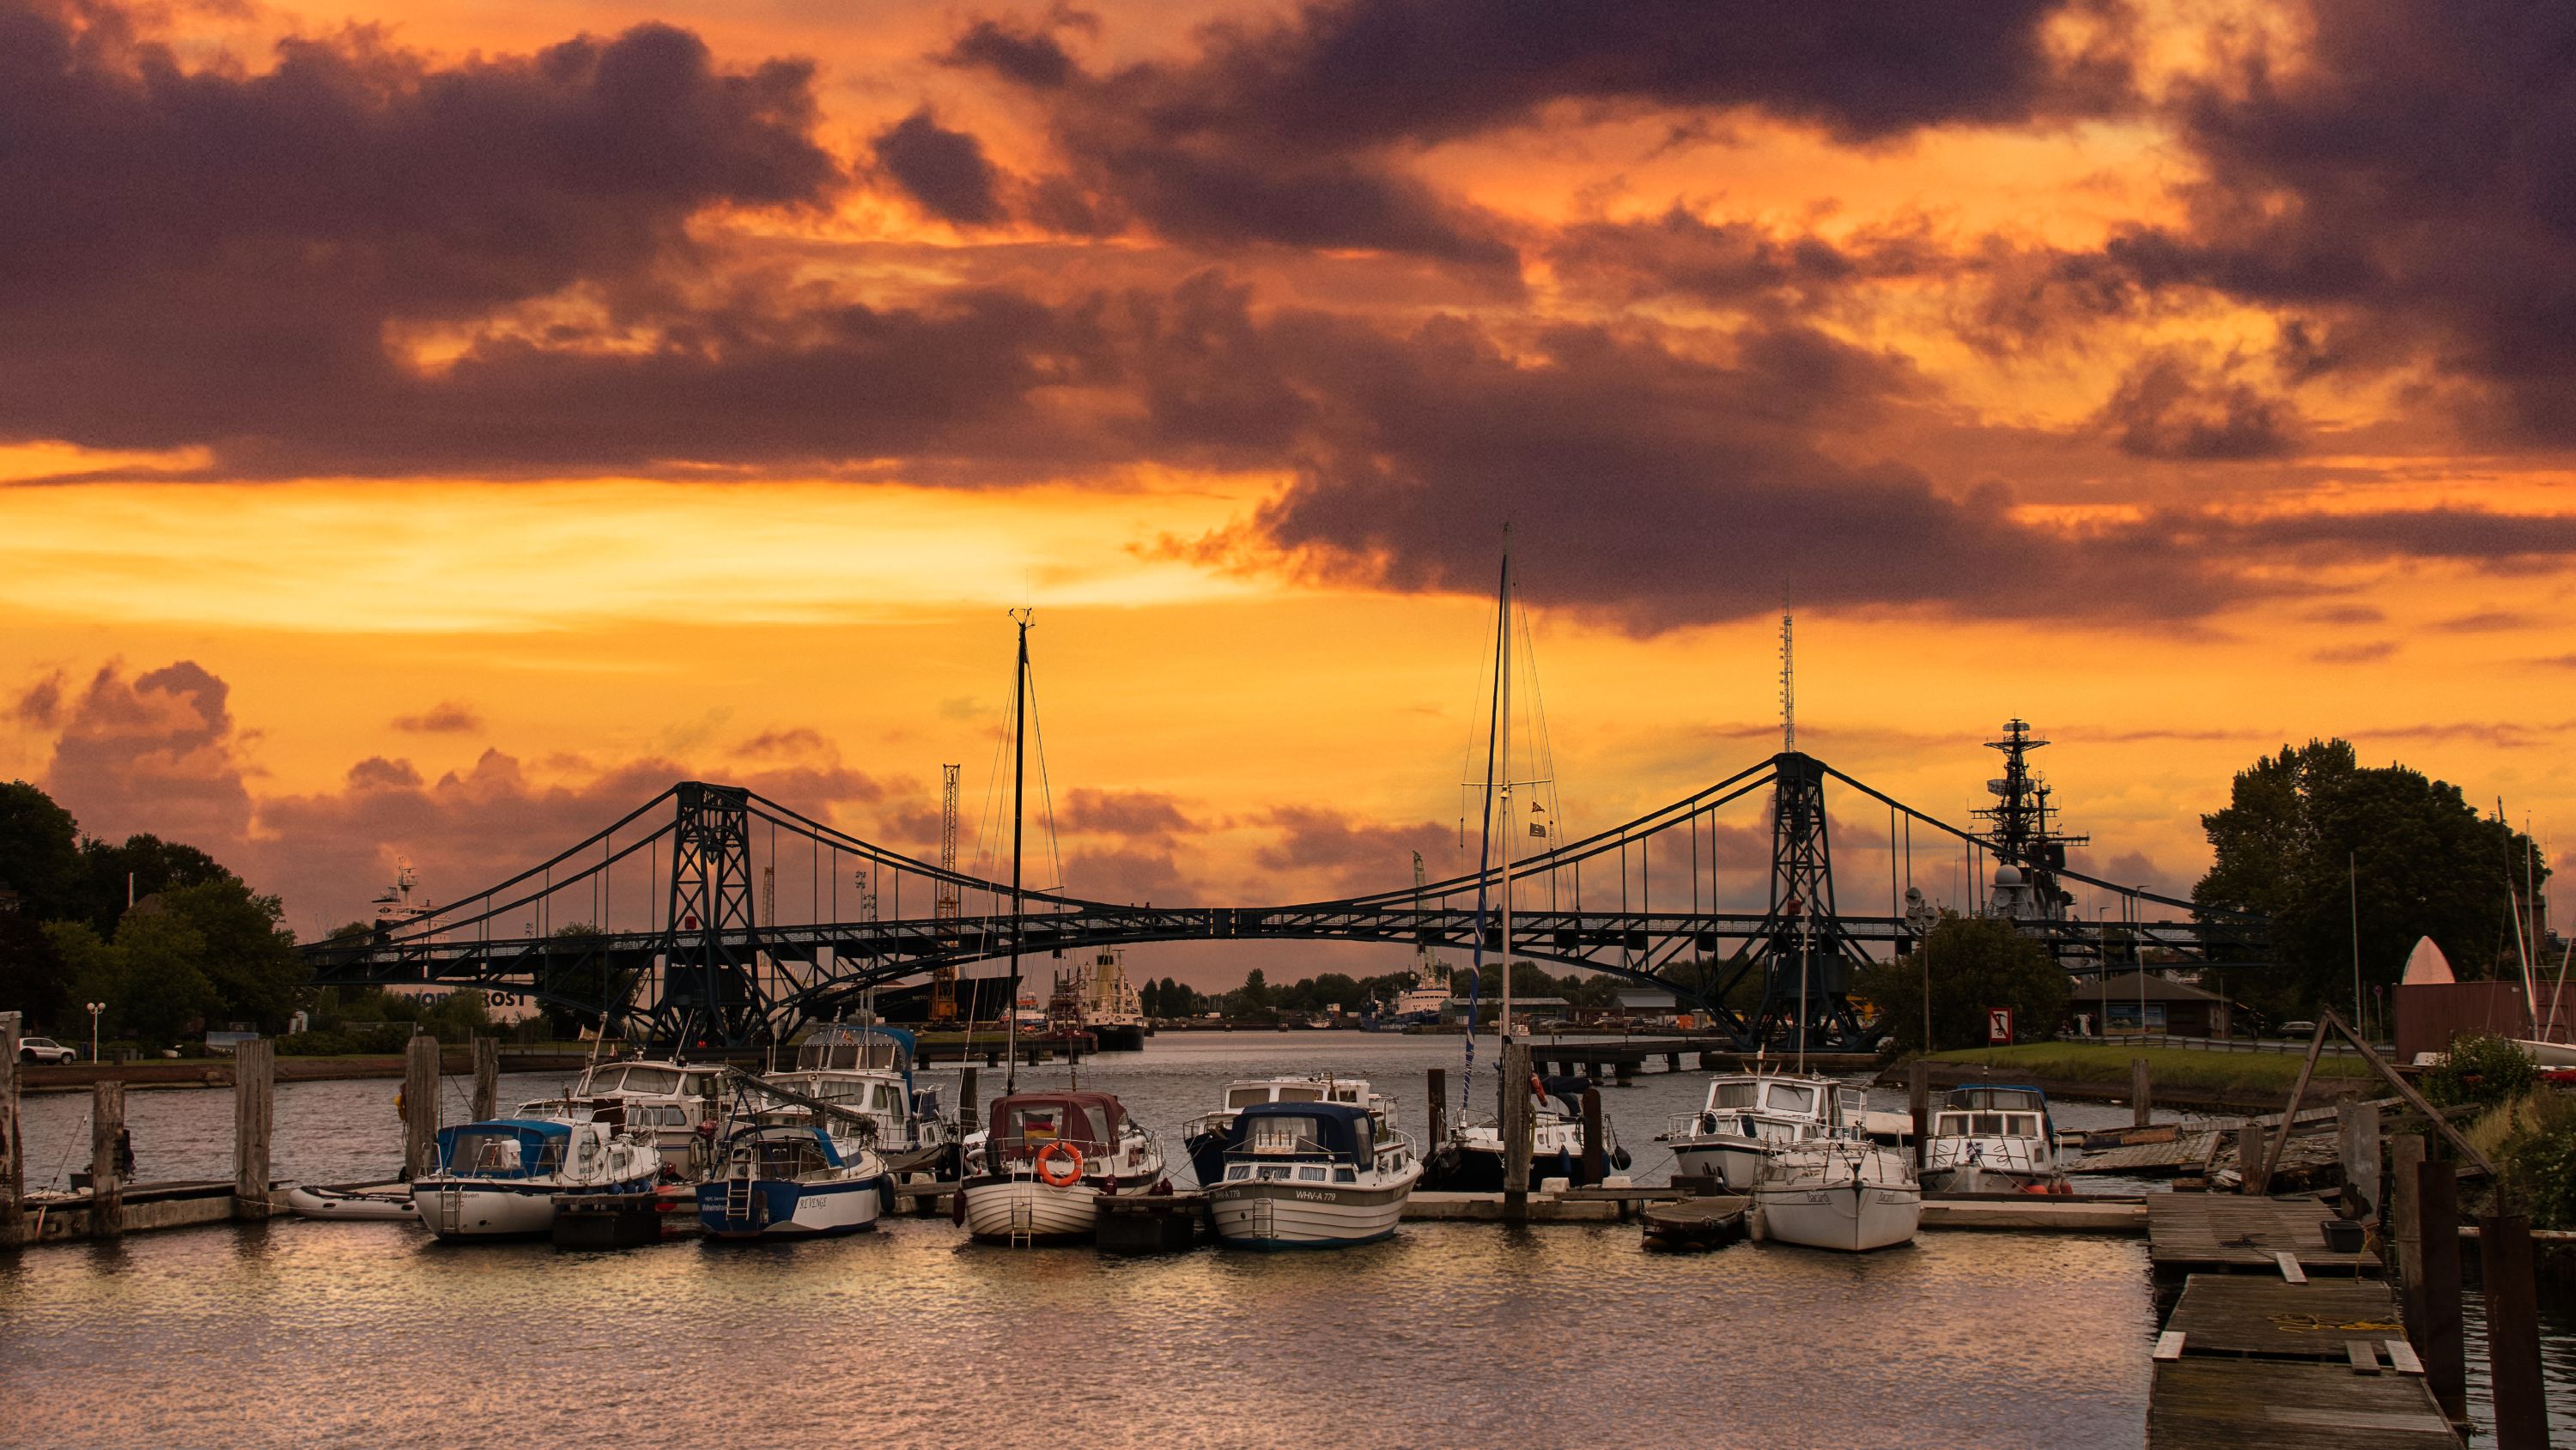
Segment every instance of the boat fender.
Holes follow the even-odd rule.
[[[1544,1102],[1547,1096],[1542,1080],[1534,1073],[1529,1080],[1531,1094],[1534,1098]]]
[[[1713,1135],[1717,1130],[1716,1114],[1704,1112],[1700,1118],[1700,1127],[1703,1134]]]
[[[703,1138],[711,1139],[717,1134],[719,1124],[712,1116],[701,1120],[697,1126],[697,1132]]]
[[[1084,1159],[1080,1149],[1072,1144],[1061,1140],[1047,1144],[1037,1152],[1034,1164],[1038,1177],[1050,1186],[1069,1187],[1078,1182],[1083,1175]],[[1060,1178],[1050,1165],[1068,1156],[1071,1165]]]
[[[1632,1160],[1629,1152],[1622,1147],[1613,1149],[1609,1160],[1613,1168],[1624,1171],[1632,1166]]]
[[[878,1179],[878,1195],[880,1203],[880,1216],[890,1217],[896,1212],[897,1198],[892,1178],[886,1176]]]
[[[963,1226],[966,1221],[965,1189],[961,1180],[949,1193],[951,1215],[953,1224]]]

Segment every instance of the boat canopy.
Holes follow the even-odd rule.
[[[567,1153],[572,1125],[556,1120],[511,1118],[485,1121],[438,1129],[437,1148],[440,1171],[452,1175],[485,1178],[524,1178],[557,1171]]]
[[[1064,1141],[1093,1153],[1115,1149],[1125,1121],[1125,1111],[1115,1096],[1099,1092],[1064,1091],[1012,1094],[996,1099],[991,1108],[989,1142],[1007,1151],[1033,1152],[1051,1142]]]
[[[799,1071],[873,1069],[901,1072],[909,1079],[917,1054],[917,1039],[908,1030],[875,1024],[828,1023],[814,1028],[799,1045],[796,1065]]]
[[[1369,1110],[1347,1104],[1282,1102],[1246,1106],[1228,1129],[1227,1156],[1309,1156],[1321,1153],[1361,1170],[1370,1167],[1375,1147]]]
[[[2036,1086],[2020,1085],[1978,1084],[1953,1088],[1945,1096],[1941,1105],[1943,1109],[2004,1110],[2046,1112],[2045,1094]]]

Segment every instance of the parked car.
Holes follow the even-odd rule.
[[[21,1038],[20,1055],[28,1063],[61,1064],[77,1060],[80,1055],[77,1049],[62,1045],[49,1038],[38,1036]]]
[[[2285,1037],[2312,1037],[2317,1029],[2317,1023],[2312,1021],[2296,1020],[2282,1024],[2281,1031]]]

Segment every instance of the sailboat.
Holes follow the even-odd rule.
[[[1525,1190],[1558,1173],[1571,1178],[1581,1158],[1582,1122],[1569,1084],[1551,1085],[1535,1076],[1526,1084],[1501,1084],[1503,1092],[1527,1091],[1532,1099],[1525,1108],[1534,1139],[1528,1181],[1513,1183],[1503,1165],[1507,1151],[1499,1119],[1462,1122],[1444,1143],[1433,1145],[1427,1166],[1426,1186],[1453,1191]],[[1500,1038],[1508,1046],[1516,1030],[1513,1011],[1514,873],[1520,819],[1513,810],[1512,747],[1512,614],[1511,529],[1506,525],[1500,578],[1495,692],[1485,791],[1489,805],[1481,832],[1489,844],[1497,821],[1503,823],[1497,897],[1501,970]],[[1482,961],[1469,976],[1468,1083],[1474,1083],[1475,996]],[[1488,853],[1480,850],[1479,924],[1485,907],[1480,872]]]
[[[1100,1196],[1170,1191],[1162,1151],[1112,1094],[1077,1090],[1021,1092],[1016,1081],[1017,1015],[1014,1011],[1007,1051],[1006,1092],[992,1104],[990,1126],[964,1144],[965,1175],[952,1201],[952,1217],[976,1239],[1020,1245],[1079,1241],[1092,1235]],[[1011,886],[1015,924],[1010,955],[1010,999],[1017,1002],[1021,978],[1018,922],[1024,922],[1023,855],[1027,710],[1030,698],[1028,634],[1033,612],[1014,610],[1018,634],[1013,707],[1014,766]]]

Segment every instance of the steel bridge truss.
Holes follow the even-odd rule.
[[[320,985],[426,984],[530,995],[677,1048],[759,1045],[852,1009],[869,989],[1015,954],[1029,959],[1158,941],[1335,940],[1499,952],[1499,921],[1476,908],[1477,874],[1344,899],[1265,907],[1128,906],[1033,890],[1015,915],[1008,886],[873,845],[739,787],[684,781],[546,863],[429,915],[303,948]],[[1812,1048],[1861,1046],[1862,1027],[1849,995],[1853,974],[1875,961],[1909,954],[1924,928],[1919,918],[1838,910],[1824,799],[1829,778],[1974,854],[1981,838],[1920,813],[1800,752],[1786,751],[1652,814],[1517,863],[1513,959],[1607,973],[1663,990],[1745,1048],[1789,1045],[1802,1022]],[[2265,953],[2261,921],[2196,914],[2192,904],[2069,871],[2060,873],[2129,901],[2116,944],[2101,926],[2058,919],[2015,922],[2078,974],[2124,967],[2146,952],[2212,966],[2252,963]],[[1714,812],[1765,789],[1772,791],[1773,856],[1769,906],[1760,913],[1716,910]],[[759,920],[755,848],[767,827],[773,890],[781,835],[813,853],[812,921]],[[858,867],[876,884],[912,879],[926,914],[842,921],[822,904],[825,852],[835,896],[845,868]],[[661,908],[632,929],[613,926],[619,868],[648,875]],[[1690,860],[1689,909],[1654,910],[1648,890],[1658,855],[1670,883],[1677,857]],[[560,907],[587,899],[592,911],[571,927],[548,927]],[[2147,907],[2177,908],[2185,917],[2150,921]],[[1704,848],[1710,889],[1699,890]],[[1587,862],[1596,899],[1584,900]]]

